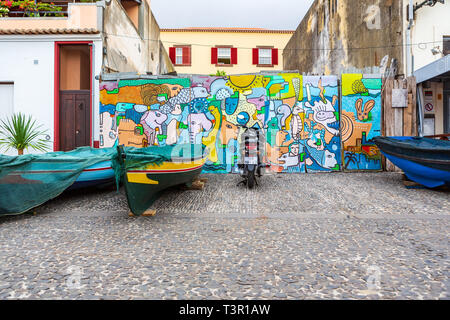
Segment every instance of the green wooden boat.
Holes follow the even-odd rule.
[[[129,166],[126,161],[133,161],[128,159],[126,152],[119,148],[119,158],[123,159],[124,168],[122,177],[129,208],[134,215],[141,215],[148,210],[151,205],[158,199],[164,190],[170,187],[184,184],[189,185],[202,172],[202,168],[206,160],[206,156],[198,152],[196,156],[184,157],[172,156],[161,163],[152,163],[142,166]]]

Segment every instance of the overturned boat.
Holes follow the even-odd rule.
[[[380,137],[373,138],[375,143],[380,149],[384,156],[388,159],[395,165],[404,171],[405,175],[411,180],[430,188],[434,188],[444,185],[450,185],[450,141],[419,137]]]
[[[201,145],[182,144],[173,146],[140,148],[128,148],[118,147],[119,159],[122,163],[122,179],[125,189],[129,208],[134,215],[141,215],[155,202],[165,189],[173,186],[185,184],[189,186],[192,182],[201,172],[206,160],[206,153]]]
[[[23,213],[56,197],[69,188],[77,188],[114,182],[115,175],[111,165],[114,158],[117,158],[117,152],[114,148],[96,149],[88,147],[83,147],[67,152],[52,152],[44,154],[34,154],[15,156],[0,155],[0,215],[17,214]]]

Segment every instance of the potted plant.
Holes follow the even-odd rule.
[[[49,148],[49,141],[41,137],[47,133],[47,131],[41,129],[43,125],[37,125],[36,120],[34,120],[30,114],[28,117],[21,113],[17,113],[12,115],[5,120],[0,120],[0,147],[5,147],[7,152],[12,148],[17,150],[19,155],[23,155],[23,151],[31,148],[37,151],[46,152]]]
[[[7,0],[8,1],[0,1],[0,17],[7,17],[9,13],[11,6],[12,6],[12,2]]]
[[[60,17],[64,15],[58,12],[62,11],[62,6],[57,6],[53,3],[41,2],[36,3],[32,0],[24,0],[20,1],[15,1],[10,5],[16,9],[12,10],[22,12],[24,17],[40,17],[53,16]]]

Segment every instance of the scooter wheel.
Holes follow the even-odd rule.
[[[255,185],[255,175],[254,171],[250,171],[248,172],[247,181],[247,186],[249,189],[253,189]]]

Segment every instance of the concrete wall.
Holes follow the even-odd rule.
[[[283,62],[282,51],[291,36],[291,33],[222,32],[212,32],[194,31],[190,32],[162,31],[161,38],[167,52],[169,51],[169,47],[176,45],[191,45],[191,66],[175,66],[176,72],[184,74],[202,74],[207,75],[212,74],[216,74],[217,70],[225,71],[227,75],[247,73],[253,73],[263,71],[283,70]],[[272,46],[278,49],[279,64],[272,67],[259,67],[252,64],[252,49],[258,46]],[[211,63],[211,48],[217,45],[230,46],[237,48],[238,55],[237,64],[232,66],[217,66]]]
[[[316,0],[289,41],[283,53],[284,63],[284,70],[299,70],[305,73],[319,74],[360,73],[367,73],[378,72],[377,68],[384,56],[388,55],[389,59],[396,58],[399,64],[399,70],[403,70],[403,54],[401,45],[403,40],[403,25],[402,21],[403,11],[402,1],[388,0],[363,0],[359,1],[349,0],[330,1]],[[335,2],[339,3],[333,13],[333,7]]]

